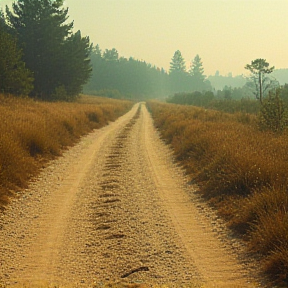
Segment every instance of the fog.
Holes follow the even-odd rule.
[[[287,16],[288,6],[288,0],[268,0],[264,1],[256,0],[231,0],[227,1],[221,0],[121,0],[64,0],[65,5],[69,8],[69,20],[74,20],[74,26],[76,30],[80,29],[83,35],[87,35],[95,45],[98,44],[104,49],[116,48],[121,56],[135,58],[169,70],[169,64],[174,52],[179,49],[185,60],[188,69],[191,61],[198,53],[202,59],[206,75],[214,75],[217,70],[224,76],[231,72],[236,75],[245,73],[244,66],[256,58],[264,58],[277,68],[286,68],[288,61],[288,20]],[[13,1],[0,0],[1,8]]]

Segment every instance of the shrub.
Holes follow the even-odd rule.
[[[270,130],[276,133],[282,133],[284,129],[286,129],[288,125],[288,113],[287,109],[279,95],[280,94],[280,90],[279,89],[275,92],[271,92],[270,90],[269,97],[263,101],[258,118],[258,124],[260,129],[265,130]]]

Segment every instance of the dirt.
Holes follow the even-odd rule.
[[[145,283],[149,286],[166,284],[172,287],[241,287],[266,287],[261,282],[257,265],[248,258],[240,241],[233,238],[215,212],[202,201],[197,192],[198,187],[189,185],[183,171],[174,161],[170,148],[163,143],[144,104],[140,103],[134,106],[131,111],[114,122],[82,138],[79,143],[65,152],[62,157],[52,161],[30,185],[29,189],[19,192],[0,219],[0,284],[10,287],[33,287],[57,285],[71,287],[90,287],[108,282]]]

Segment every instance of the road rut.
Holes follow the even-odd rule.
[[[113,123],[82,138],[79,143],[64,153],[62,157],[51,162],[19,197],[12,202],[0,219],[0,282],[8,286],[17,286],[62,285],[73,287],[89,287],[93,284],[121,281],[150,284],[167,284],[173,287],[200,287],[203,283],[209,287],[262,287],[256,277],[257,269],[245,257],[240,244],[235,241],[230,241],[224,226],[211,209],[206,206],[195,192],[196,187],[188,186],[184,173],[174,162],[171,150],[164,145],[153,125],[153,121],[144,104],[140,103],[134,106],[132,110]]]

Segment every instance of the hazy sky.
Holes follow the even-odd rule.
[[[132,57],[145,61],[168,70],[170,61],[175,51],[180,50],[186,61],[187,68],[197,53],[202,59],[206,75],[214,74],[217,69],[223,76],[231,71],[234,75],[246,73],[243,67],[248,63],[257,58],[265,58],[269,63],[277,68],[288,68],[288,0],[65,0],[65,4],[69,7],[70,20],[74,20],[74,26],[76,30],[80,29],[83,35],[88,35],[94,44],[99,44],[101,49],[107,49],[116,48],[121,56]],[[8,0],[0,0],[0,6],[13,2]]]

